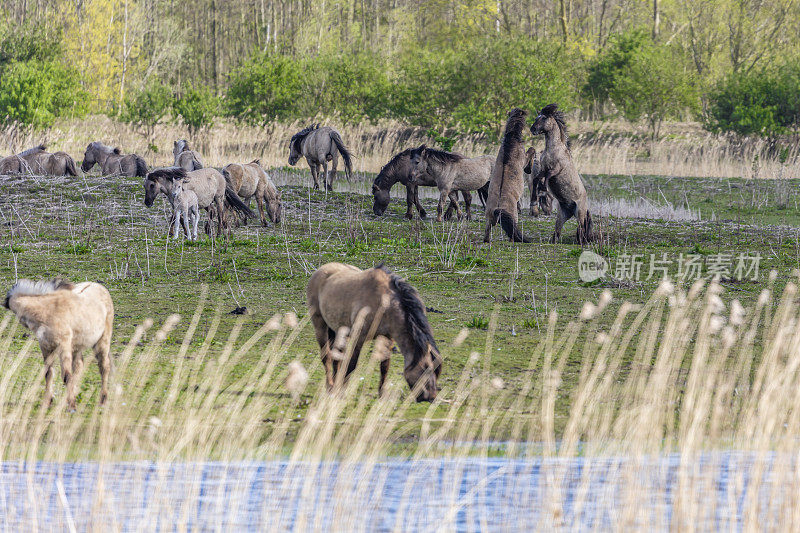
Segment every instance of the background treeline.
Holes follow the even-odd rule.
[[[390,118],[439,131],[498,133],[510,105],[534,110],[552,101],[591,120],[621,117],[647,123],[655,137],[666,119],[700,119],[709,130],[772,137],[799,131],[800,112],[800,2],[796,0],[556,0],[277,0],[5,0],[0,8],[0,121],[45,129],[59,117],[103,112],[139,126],[144,136],[152,136],[154,124],[169,117],[182,121],[195,133],[222,115],[255,124],[333,114],[346,123]]]

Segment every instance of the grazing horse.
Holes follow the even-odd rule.
[[[313,124],[292,136],[290,146],[289,165],[294,166],[301,156],[305,157],[310,167],[315,189],[319,189],[319,167],[322,166],[324,184],[327,190],[333,190],[332,185],[337,173],[338,157],[340,153],[345,164],[346,176],[349,180],[352,173],[352,155],[345,146],[339,133],[330,127],[321,127],[317,124]],[[331,171],[328,175],[328,160],[332,163]]]
[[[541,214],[548,216],[552,213],[552,197],[548,191],[546,183],[540,173],[540,163],[535,149],[531,146],[526,153],[525,165],[523,170],[526,175],[530,193],[530,205],[529,210],[531,216],[537,217]]]
[[[96,163],[100,166],[102,175],[108,176],[115,175],[129,177],[145,177],[147,174],[147,165],[143,158],[136,154],[129,154],[123,155],[118,147],[113,148],[98,142],[92,142],[87,146],[81,168],[84,172],[88,172]]]
[[[374,197],[373,212],[377,217],[383,215],[391,200],[390,193],[391,187],[398,181],[406,187],[407,210],[405,216],[410,221],[413,217],[413,208],[415,205],[422,219],[426,218],[427,214],[419,199],[417,190],[417,186],[436,186],[435,182],[426,175],[420,177],[420,181],[415,181],[412,177],[414,166],[411,160],[411,154],[414,149],[409,148],[397,154],[383,167],[373,182],[372,191]],[[454,208],[453,203],[458,201],[454,191],[450,196],[451,203],[448,209],[448,214]],[[471,194],[467,191],[462,191],[466,204],[471,203]]]
[[[223,168],[222,173],[229,187],[243,200],[246,205],[250,205],[250,199],[255,196],[262,225],[267,227],[267,218],[265,214],[265,207],[270,220],[275,224],[280,224],[282,210],[280,193],[268,174],[260,165],[260,160],[256,159],[250,163],[244,164],[230,164]]]
[[[517,226],[519,201],[524,190],[524,176],[523,168],[526,156],[522,137],[526,124],[527,112],[517,107],[509,111],[503,139],[492,174],[486,206],[486,227],[484,237],[484,242],[490,242],[492,226],[499,223],[512,242],[532,242],[524,236]]]
[[[326,373],[326,381],[329,390],[333,388],[339,375],[339,368],[342,355],[337,346],[343,346],[347,336],[357,333],[352,354],[345,372],[345,379],[355,369],[364,342],[381,335],[397,343],[404,358],[404,377],[412,390],[423,379],[416,401],[433,401],[437,393],[437,382],[442,362],[419,294],[412,286],[381,265],[364,271],[354,266],[340,263],[328,263],[317,269],[310,278],[307,288],[307,302]],[[389,356],[380,363],[379,396],[382,392],[389,367]],[[364,318],[359,332],[352,331],[360,314]]]
[[[47,152],[44,144],[43,144],[16,154],[0,159],[0,173],[28,173],[36,175],[65,176],[79,176],[74,159],[66,153],[61,151],[53,153]]]
[[[533,135],[545,135],[545,149],[542,153],[540,174],[550,192],[559,203],[558,213],[554,232],[549,242],[560,242],[562,228],[565,222],[574,216],[578,223],[576,237],[578,244],[586,244],[592,240],[592,221],[588,203],[588,196],[583,182],[572,159],[565,117],[555,104],[549,104],[541,110],[530,129]]]
[[[173,151],[174,159],[174,166],[183,168],[184,170],[189,171],[198,170],[204,168],[200,155],[198,152],[191,149],[188,143],[185,139],[174,141]]]
[[[225,209],[226,205],[247,216],[255,216],[252,212],[241,200],[231,188],[226,186],[226,181],[222,174],[215,169],[209,168],[188,172],[178,167],[168,167],[151,171],[144,180],[145,197],[144,202],[146,207],[151,207],[156,197],[163,193],[171,204],[176,181],[182,181],[182,185],[185,189],[193,191],[197,197],[199,207],[204,208],[209,214],[209,219],[216,218],[219,234],[224,234],[225,225],[224,220]],[[210,234],[210,224],[206,224],[206,232]]]
[[[182,224],[186,238],[192,241],[196,241],[198,237],[199,209],[197,196],[194,191],[183,188],[182,180],[175,180],[172,193],[173,221],[173,238],[177,239],[180,232],[180,225]]]
[[[489,182],[495,161],[494,156],[486,155],[473,158],[468,158],[460,154],[448,152],[427,147],[423,145],[411,151],[411,161],[414,166],[413,180],[418,182],[433,181],[438,189],[440,194],[437,210],[437,221],[441,222],[445,204],[451,193],[455,191],[468,192],[481,189]],[[464,196],[467,220],[471,218],[471,196]],[[454,204],[459,218],[464,216],[456,201]]]
[[[53,396],[52,381],[53,373],[52,368],[56,358],[60,360],[63,380],[66,386],[67,405],[72,410],[76,409],[75,389],[83,369],[83,352],[91,347],[98,362],[101,379],[100,404],[105,403],[108,393],[108,378],[111,368],[109,352],[114,320],[114,305],[108,290],[101,284],[90,282],[74,284],[60,279],[49,281],[20,280],[8,291],[3,305],[14,313],[22,324],[33,332],[39,342],[45,365],[45,406],[51,405]]]

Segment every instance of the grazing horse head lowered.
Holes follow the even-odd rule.
[[[404,376],[417,401],[434,401],[438,392],[437,381],[441,371],[442,361],[422,302],[416,289],[381,265],[367,270],[340,263],[328,263],[316,270],[309,281],[307,288],[307,301],[326,372],[326,380],[329,390],[342,383],[355,369],[364,343],[378,337],[383,337],[397,343],[404,358]],[[380,367],[379,393],[382,393],[389,368],[389,350],[387,345]],[[352,340],[353,352],[347,352],[348,339]],[[339,367],[346,364],[346,369],[342,372]]]

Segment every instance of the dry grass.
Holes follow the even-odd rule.
[[[800,177],[800,149],[795,141],[786,143],[783,156],[766,141],[758,138],[738,139],[732,136],[708,134],[695,123],[673,123],[665,126],[663,139],[652,144],[645,129],[625,123],[575,123],[570,130],[577,135],[573,140],[573,150],[578,166],[583,173],[602,174],[725,177],[754,177],[781,178]],[[48,132],[23,134],[11,129],[0,131],[0,155],[15,152],[45,141],[55,150],[64,150],[80,161],[87,143],[97,140],[143,155],[152,167],[172,164],[172,141],[188,137],[187,129],[168,122],[157,126],[155,134],[157,152],[151,151],[146,140],[131,127],[102,116],[93,116],[85,119],[61,122]],[[208,165],[220,167],[232,162],[244,162],[259,157],[267,167],[287,165],[288,139],[306,123],[272,123],[265,127],[252,127],[221,120],[195,140]],[[350,125],[339,128],[346,143],[356,156],[355,169],[362,172],[376,172],[398,151],[430,140],[423,129],[409,127],[395,121],[383,121],[377,124]],[[453,149],[471,156],[497,152],[497,140],[478,135],[460,136]],[[540,150],[543,146],[543,141],[538,138],[533,144]],[[320,121],[337,125],[335,118]]]
[[[445,529],[687,529],[796,530],[800,525],[800,465],[795,456],[800,430],[800,314],[795,285],[789,283],[779,301],[766,289],[753,309],[723,306],[720,285],[699,283],[685,291],[664,282],[644,305],[623,304],[611,328],[600,331],[598,319],[611,299],[606,292],[559,331],[554,313],[529,361],[530,380],[513,393],[491,369],[496,316],[491,317],[484,354],[473,353],[454,386],[443,390],[427,412],[420,435],[411,435],[398,423],[412,398],[399,376],[392,376],[386,397],[374,402],[371,387],[379,362],[367,352],[353,377],[338,394],[327,394],[322,383],[305,383],[299,376],[292,345],[299,335],[312,335],[306,319],[276,315],[249,339],[239,339],[239,326],[212,352],[219,315],[213,315],[204,339],[195,339],[197,325],[208,313],[203,295],[192,318],[169,317],[162,325],[142,324],[115,362],[109,405],[83,417],[67,413],[61,404],[46,412],[39,409],[43,373],[33,338],[17,354],[8,349],[21,330],[9,313],[0,321],[0,454],[22,483],[0,486],[0,495],[11,500],[2,519],[12,529],[78,525],[78,529],[119,530],[129,523],[147,529],[166,523],[179,529],[291,529],[300,530]],[[578,386],[566,397],[560,383],[569,355],[580,337],[584,339]],[[154,371],[167,338],[182,339],[176,370],[170,375]],[[92,461],[81,489],[63,490],[67,461]],[[310,403],[306,417],[298,421],[292,408],[267,421],[263,419],[279,397]],[[570,402],[563,432],[556,433],[555,404]],[[467,331],[442,346],[445,360],[459,350]],[[405,457],[402,477],[391,477],[391,455]],[[510,420],[512,429],[499,447],[493,431]],[[244,372],[239,364],[250,350],[261,354]],[[487,457],[499,448],[506,458],[498,465]],[[85,385],[83,395],[97,395],[96,386]],[[632,350],[636,354],[631,365],[623,363]],[[268,461],[258,470],[248,461]],[[220,461],[210,475],[208,461]],[[44,461],[33,475],[33,461]]]

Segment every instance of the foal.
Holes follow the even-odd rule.
[[[177,240],[179,233],[179,227],[182,221],[184,232],[187,238],[192,241],[196,241],[198,237],[199,209],[198,198],[194,191],[183,188],[182,180],[176,180],[174,186],[172,193],[173,221],[173,238]]]

